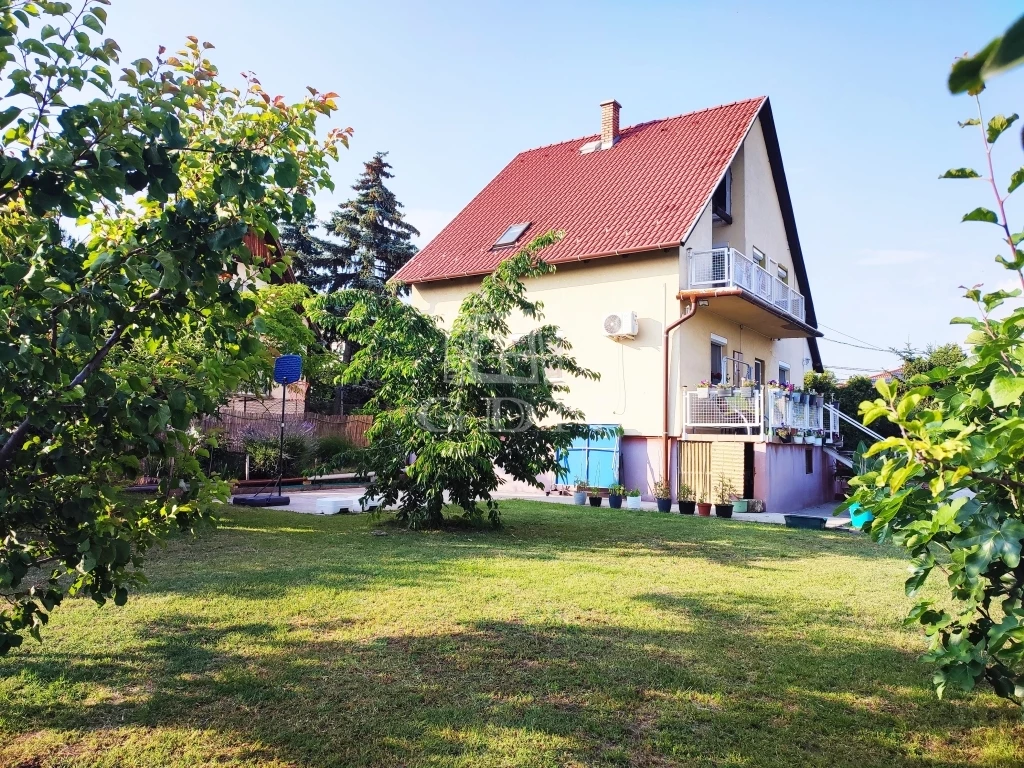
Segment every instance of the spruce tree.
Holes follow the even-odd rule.
[[[365,169],[353,186],[356,196],[340,206],[331,217],[329,229],[342,243],[335,255],[337,270],[329,273],[333,279],[325,289],[330,292],[346,288],[359,288],[379,290],[417,251],[410,238],[419,235],[419,231],[405,220],[401,204],[384,183],[392,177],[391,166],[385,159],[387,153],[379,152],[365,164]]]
[[[328,291],[340,276],[353,272],[346,246],[332,240],[317,236],[315,232],[326,228],[325,224],[318,222],[311,216],[295,224],[287,224],[281,227],[280,240],[283,247],[290,254],[292,261],[292,268],[297,280],[316,291]]]

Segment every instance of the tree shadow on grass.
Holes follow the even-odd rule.
[[[177,612],[138,626],[131,652],[119,655],[60,653],[45,647],[20,666],[24,684],[85,692],[98,683],[116,696],[73,696],[57,706],[44,695],[18,696],[8,703],[8,728],[88,732],[127,729],[210,729],[257,763],[275,760],[298,765],[517,765],[858,766],[927,766],[981,764],[974,750],[978,732],[996,727],[1022,740],[1024,732],[1011,709],[984,697],[958,702],[937,702],[912,655],[876,641],[850,621],[834,626],[834,614],[787,604],[792,628],[750,599],[723,597],[708,599],[662,593],[640,596],[653,620],[634,627],[572,623],[528,624],[507,620],[479,621],[445,633],[338,640],[335,624],[297,628],[273,621],[212,625],[206,617]],[[666,629],[652,621],[661,615],[680,628]]]
[[[314,584],[347,591],[363,591],[383,586],[419,586],[428,582],[440,587],[452,583],[460,566],[471,560],[494,557],[538,563],[592,556],[626,560],[638,556],[708,562],[729,567],[776,571],[787,561],[853,556],[881,561],[903,561],[902,552],[846,533],[798,531],[771,525],[756,525],[652,513],[635,513],[528,502],[506,509],[504,529],[495,530],[487,526],[424,532],[411,532],[389,522],[389,517],[349,516],[318,518],[274,510],[265,511],[233,510],[220,531],[201,540],[196,546],[179,546],[161,558],[195,566],[174,569],[173,578],[154,578],[149,592],[195,593],[208,591],[232,597],[260,599],[274,589],[299,589]]]

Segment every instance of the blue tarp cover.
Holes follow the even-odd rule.
[[[560,481],[564,484],[573,484],[578,478],[585,481],[588,486],[604,488],[619,482],[620,452],[620,426],[612,424],[594,424],[590,427],[608,429],[610,434],[597,438],[577,438],[569,449],[561,458],[562,466],[567,468],[567,475]]]

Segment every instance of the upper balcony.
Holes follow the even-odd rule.
[[[805,301],[802,295],[776,276],[771,274],[750,258],[733,248],[717,248],[707,251],[697,251],[689,253],[688,286],[678,296],[692,301],[707,302],[707,306],[717,314],[775,338],[793,338],[823,335],[805,322]]]

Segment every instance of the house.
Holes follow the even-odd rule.
[[[676,487],[682,481],[707,497],[721,476],[729,477],[742,497],[763,499],[769,511],[786,512],[833,499],[833,463],[827,446],[784,444],[776,434],[781,426],[836,433],[829,405],[801,403],[767,382],[802,383],[805,371],[821,369],[814,307],[769,99],[760,97],[620,129],[620,103],[601,103],[600,133],[519,153],[447,226],[395,276],[411,287],[411,301],[420,309],[450,322],[464,296],[511,251],[549,229],[564,230],[564,240],[542,252],[543,258],[558,267],[556,273],[528,282],[530,298],[543,300],[546,321],[559,326],[581,364],[602,374],[599,381],[572,380],[569,397],[592,424],[615,424],[623,429],[613,478],[585,475],[591,484],[606,486],[616,479],[649,495],[654,482],[664,476]],[[738,388],[734,392],[700,387],[701,381]],[[514,332],[530,331],[524,318]]]
[[[880,380],[884,380],[886,383],[890,383],[894,381],[904,381],[905,379],[902,365],[900,367],[890,370],[884,370],[878,373],[872,374],[868,376],[872,383],[876,383]]]

